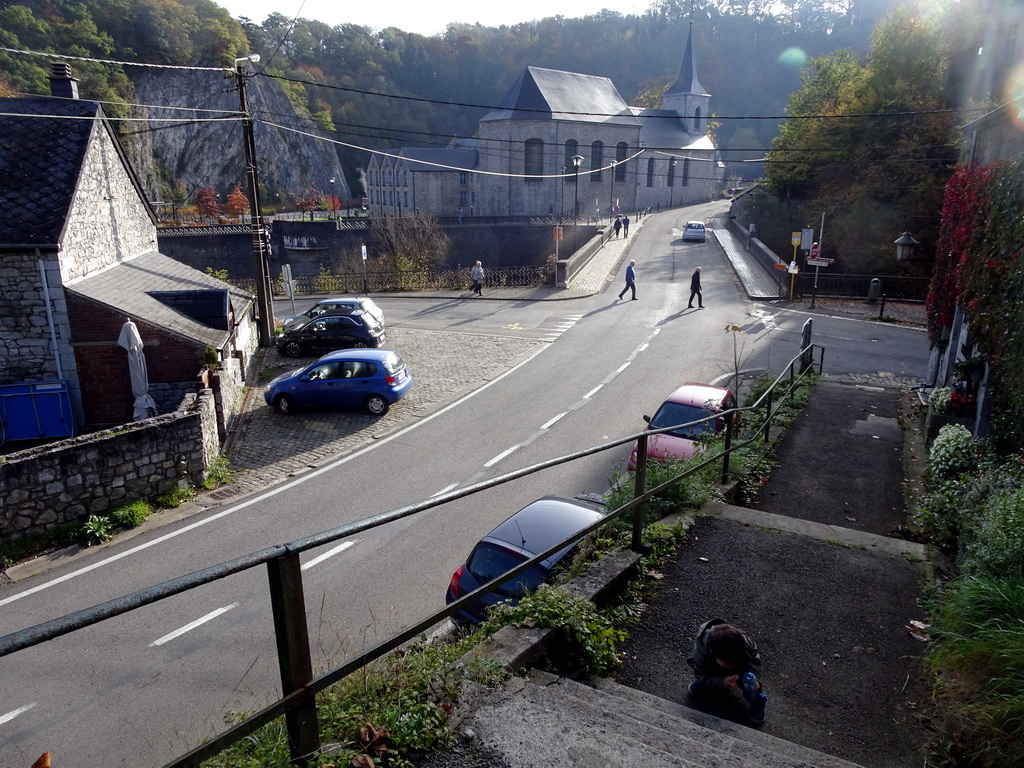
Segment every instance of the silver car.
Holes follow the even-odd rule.
[[[706,228],[704,223],[700,221],[688,221],[682,236],[683,241],[690,241],[705,242],[706,238]]]
[[[384,323],[383,312],[370,297],[336,297],[321,300],[303,313],[287,318],[283,323],[285,331],[304,323],[309,319],[325,314],[349,314],[357,310],[361,310],[372,320],[371,325],[377,327],[383,327]]]

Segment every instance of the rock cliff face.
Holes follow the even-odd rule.
[[[246,185],[242,124],[239,118],[240,102],[233,72],[171,71],[144,72],[135,79],[136,103],[142,105],[131,116],[169,121],[131,124],[125,129],[125,148],[152,201],[166,200],[166,188],[181,181],[190,193],[197,187],[210,187],[219,193],[222,205],[235,184]],[[326,195],[332,192],[331,178],[336,179],[332,190],[344,202],[352,197],[332,143],[264,124],[263,120],[291,126],[307,133],[317,134],[308,120],[300,118],[275,80],[258,76],[248,79],[247,96],[255,123],[254,131],[262,201],[265,207],[277,207],[281,195],[292,195],[310,186]]]

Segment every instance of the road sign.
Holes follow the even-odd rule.
[[[801,232],[797,231],[792,233],[791,238],[791,245],[795,246],[799,245],[801,241]]]
[[[818,259],[808,258],[805,263],[809,266],[822,267],[827,267],[835,260],[831,259]]]
[[[773,267],[778,270],[785,270],[789,267],[784,263],[776,263],[772,265],[774,266]]]
[[[814,259],[818,258],[820,251],[819,244],[816,242],[812,244],[809,253],[809,258]]]
[[[553,241],[563,241],[563,229],[560,225],[553,228]]]

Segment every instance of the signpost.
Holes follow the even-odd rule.
[[[812,302],[811,307],[814,308],[816,301],[816,293],[818,281],[819,267],[828,267],[835,260],[830,258],[825,258],[820,255],[820,243],[814,242],[810,249],[806,264],[815,267],[815,274],[812,295]]]

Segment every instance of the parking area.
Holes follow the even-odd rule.
[[[414,380],[411,392],[383,417],[372,416],[362,408],[304,410],[293,416],[284,416],[264,403],[262,383],[277,375],[315,360],[314,356],[295,359],[282,356],[275,348],[263,350],[261,385],[252,387],[245,408],[225,448],[236,477],[230,485],[205,495],[203,501],[211,504],[266,488],[353,451],[458,399],[527,358],[547,342],[511,337],[389,328],[387,347],[396,351],[406,362]]]

